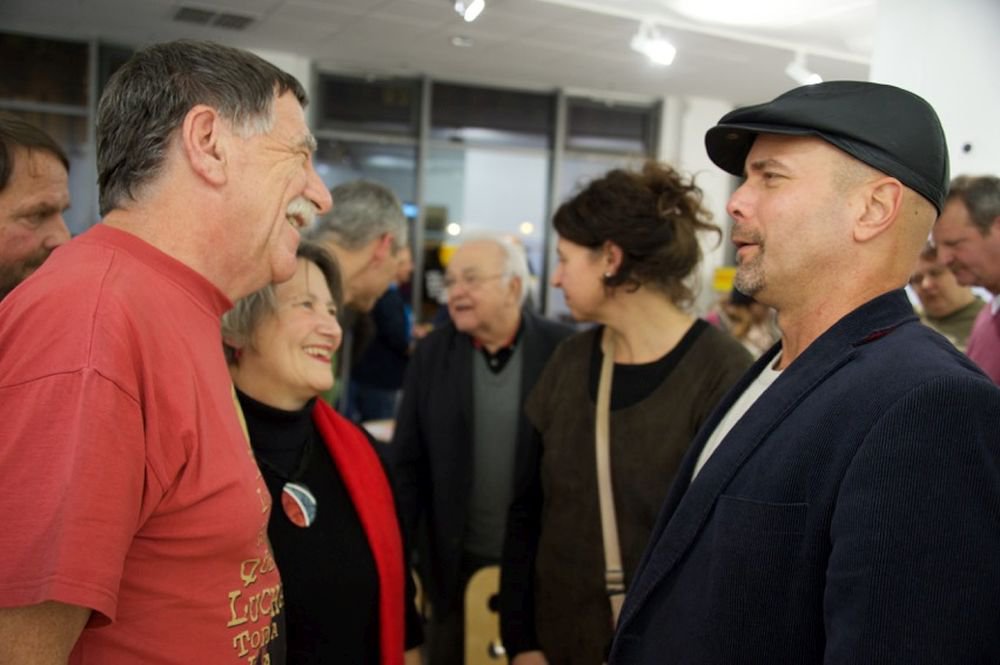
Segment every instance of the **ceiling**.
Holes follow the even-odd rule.
[[[796,51],[804,51],[808,67],[827,79],[867,79],[876,19],[876,0],[495,0],[486,0],[486,9],[474,23],[466,23],[451,8],[452,0],[51,0],[0,0],[0,24],[3,30],[84,39],[96,38],[129,46],[182,37],[205,38],[239,46],[287,52],[312,58],[321,70],[377,76],[432,76],[437,79],[543,89],[561,87],[577,93],[612,93],[621,97],[653,98],[671,94],[693,95],[743,103],[766,100],[796,84],[783,71]],[[657,67],[628,47],[641,19],[651,20],[677,48],[677,58],[670,67]],[[243,30],[178,22],[172,19],[181,7],[230,13],[253,19]],[[720,3],[731,5],[723,21],[690,16]],[[753,14],[742,18],[755,25],[733,23],[748,6]],[[454,47],[453,37],[467,37],[472,46]],[[777,5],[775,14],[767,14],[769,5]]]

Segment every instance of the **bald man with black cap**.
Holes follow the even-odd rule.
[[[736,288],[777,310],[782,341],[762,357],[723,400],[693,442],[670,491],[640,568],[630,584],[609,661],[614,664],[703,665],[999,663],[1000,655],[1000,390],[945,340],[920,324],[902,290],[946,196],[949,169],[944,134],[934,110],[920,97],[899,88],[871,83],[838,81],[797,88],[768,103],[732,111],[706,134],[707,153],[718,166],[745,179],[728,203],[738,257]]]

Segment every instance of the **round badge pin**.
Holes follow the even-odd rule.
[[[317,502],[314,496],[307,487],[298,483],[288,482],[283,485],[281,502],[284,513],[291,522],[302,529],[308,527],[315,522],[317,507]]]

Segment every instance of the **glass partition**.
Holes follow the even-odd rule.
[[[425,192],[426,207],[425,224],[425,254],[427,268],[425,313],[431,312],[442,297],[440,280],[444,266],[441,259],[447,257],[449,251],[465,239],[480,234],[506,235],[524,246],[533,275],[539,274],[543,257],[543,231],[546,215],[549,157],[548,151],[516,150],[491,147],[475,147],[459,148],[437,146],[430,149],[427,162]],[[539,303],[538,285],[535,281],[530,286],[533,302]]]

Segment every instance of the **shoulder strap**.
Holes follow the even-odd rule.
[[[610,399],[614,360],[614,340],[612,335],[608,334],[606,339],[607,347],[604,353],[599,382],[595,418],[596,425],[595,430],[596,453],[598,484],[605,564],[605,583],[611,608],[613,628],[617,623],[625,598],[624,576],[618,534],[610,467],[610,441],[609,437]]]

